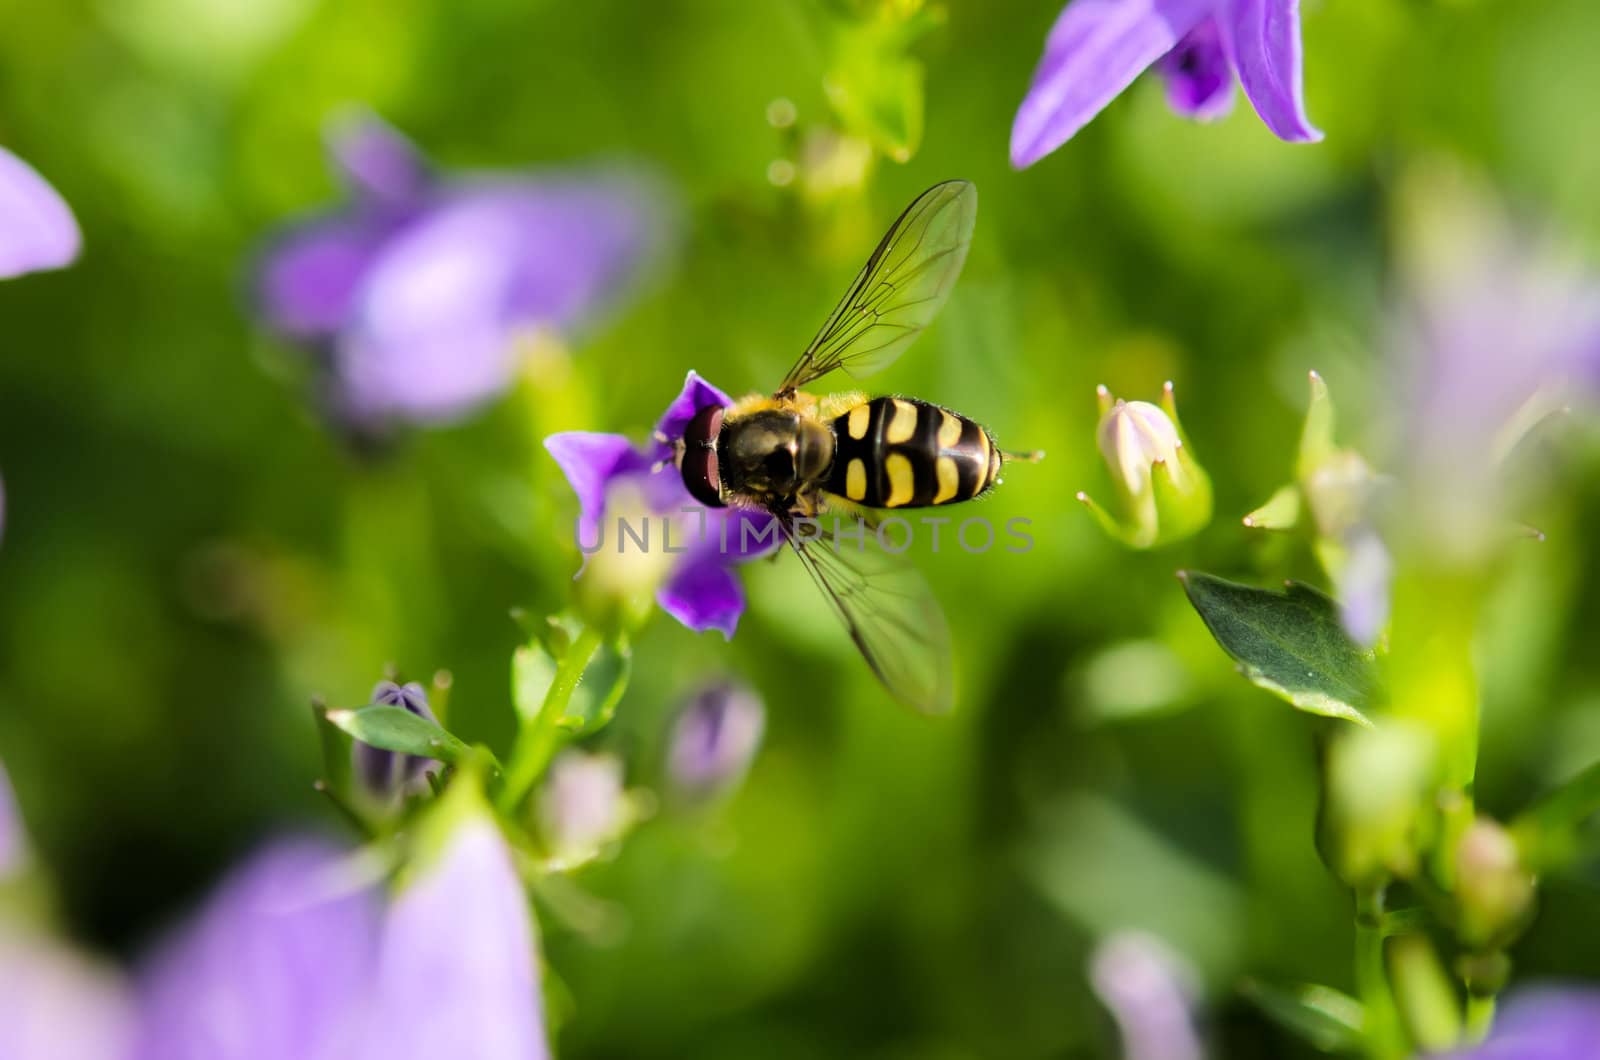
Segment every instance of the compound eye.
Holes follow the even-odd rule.
[[[690,451],[707,446],[714,446],[721,430],[725,409],[717,406],[706,406],[697,411],[686,426],[683,439],[686,449]]]
[[[686,427],[684,437],[684,450],[681,465],[681,473],[686,488],[697,501],[709,507],[725,507],[721,497],[720,470],[716,446],[725,410],[715,406],[708,406],[698,411]]]

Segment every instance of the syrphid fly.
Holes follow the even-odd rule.
[[[952,700],[948,625],[930,589],[911,565],[881,547],[869,518],[861,534],[818,531],[822,511],[926,507],[970,500],[994,488],[1008,459],[1025,458],[1000,450],[988,429],[963,415],[924,400],[854,392],[815,397],[800,389],[838,368],[858,377],[880,370],[897,358],[937,314],[964,265],[975,221],[975,185],[959,180],[937,184],[915,199],[891,226],[821,329],[772,395],[752,394],[727,407],[703,407],[685,430],[677,460],[688,492],[707,506],[742,506],[767,510],[831,604],[869,665],[894,697],[925,711],[945,710]]]

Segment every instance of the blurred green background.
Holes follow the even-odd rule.
[[[73,270],[0,285],[0,462],[7,502],[0,570],[0,749],[71,930],[88,943],[131,955],[263,835],[335,820],[311,789],[318,753],[307,700],[357,705],[390,662],[410,677],[452,671],[451,728],[503,750],[512,733],[508,657],[523,635],[509,613],[559,608],[575,565],[572,500],[538,441],[556,428],[645,431],[691,367],[733,393],[773,387],[899,207],[937,179],[970,177],[980,189],[978,231],[965,274],[937,325],[873,387],[952,404],[1047,461],[1014,469],[980,514],[1032,519],[1033,552],[920,556],[951,618],[960,693],[953,718],[919,719],[886,700],[792,562],[746,569],[751,605],[731,645],[658,617],[636,648],[636,677],[603,744],[625,755],[638,784],[658,776],[666,719],[702,679],[732,673],[760,690],[770,710],[766,743],[741,794],[716,813],[658,816],[577,882],[614,907],[600,938],[546,923],[548,958],[573,1000],[560,1037],[567,1057],[1009,1057],[1114,1055],[1115,1036],[1085,981],[1085,955],[1110,930],[1154,930],[1194,963],[1211,1005],[1208,1027],[1223,1057],[1290,1056],[1298,1048],[1237,998],[1242,975],[1350,986],[1350,903],[1317,860],[1313,724],[1235,677],[1171,578],[1184,565],[1248,579],[1316,569],[1281,543],[1248,538],[1236,521],[1288,477],[1309,368],[1329,379],[1349,442],[1369,441],[1392,374],[1381,347],[1392,188],[1409,167],[1443,157],[1489,177],[1506,198],[1600,255],[1599,8],[1586,0],[1305,0],[1308,105],[1327,142],[1303,148],[1276,142],[1244,103],[1215,127],[1183,122],[1143,80],[1061,151],[1020,175],[1006,164],[1009,126],[1058,5],[1053,0],[953,3],[911,50],[927,75],[923,143],[903,165],[851,145],[823,87],[853,46],[850,12],[807,2],[554,3],[525,0],[0,0],[0,140],[51,179],[80,216],[87,253]],[[299,354],[260,335],[243,294],[251,252],[275,225],[336,195],[320,142],[324,118],[348,102],[370,104],[448,168],[624,159],[655,168],[680,195],[682,242],[647,292],[573,352],[568,404],[542,402],[537,381],[458,427],[411,434],[382,458],[351,455],[309,409]],[[1550,539],[1512,554],[1485,633],[1484,807],[1504,813],[1600,752],[1595,478],[1580,474],[1536,516]],[[1073,493],[1110,493],[1094,446],[1095,384],[1150,400],[1170,377],[1193,445],[1217,485],[1217,521],[1196,541],[1151,555],[1126,552],[1101,535]],[[1546,881],[1542,919],[1514,953],[1522,976],[1600,971],[1600,891],[1595,858],[1569,877]],[[768,106],[793,101],[795,132],[773,128]]]

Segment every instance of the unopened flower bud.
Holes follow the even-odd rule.
[[[1520,851],[1512,835],[1503,826],[1486,817],[1478,817],[1462,835],[1455,852],[1456,894],[1458,913],[1458,934],[1470,947],[1483,948],[1503,944],[1524,922],[1533,905],[1536,880],[1523,863]]]
[[[694,798],[704,798],[730,789],[741,781],[760,744],[765,722],[765,713],[761,701],[746,688],[723,682],[705,689],[688,704],[675,721],[671,733],[667,766],[672,785],[680,792]]]
[[[566,751],[552,763],[539,803],[540,819],[544,837],[554,866],[562,868],[574,867],[597,857],[604,847],[621,837],[634,820],[634,808],[625,790],[623,764],[613,755]]]
[[[1146,402],[1116,400],[1104,386],[1098,390],[1102,414],[1097,431],[1097,441],[1110,471],[1121,511],[1114,515],[1100,508],[1084,492],[1078,495],[1108,531],[1133,548],[1148,548],[1193,535],[1209,521],[1212,509],[1211,487],[1204,469],[1189,455],[1178,421],[1171,383],[1166,384],[1160,406]]]
[[[434,759],[380,749],[357,741],[353,749],[355,772],[364,788],[373,796],[386,800],[417,791],[425,784],[424,774],[431,767],[439,767]],[[374,686],[371,703],[399,707],[429,721],[437,721],[430,708],[426,692],[420,684],[413,682],[402,686],[393,681],[385,680]]]

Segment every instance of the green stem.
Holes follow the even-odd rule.
[[[1496,1008],[1496,998],[1492,995],[1487,996],[1469,996],[1467,1000],[1466,1013],[1466,1042],[1474,1044],[1485,1040],[1492,1024]]]
[[[1389,983],[1384,948],[1385,940],[1383,900],[1383,886],[1378,886],[1356,892],[1355,951],[1355,976],[1365,1012],[1364,1028],[1368,1053],[1375,1060],[1398,1060],[1406,1055],[1407,1049],[1392,991]]]
[[[496,804],[501,812],[509,814],[515,811],[551,760],[561,741],[561,732],[557,723],[563,714],[586,669],[603,642],[602,634],[592,627],[585,626],[562,655],[554,677],[535,719],[520,732],[507,769],[505,782]]]

